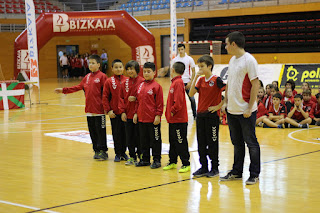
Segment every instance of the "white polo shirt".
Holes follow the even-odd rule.
[[[189,83],[191,80],[191,69],[194,68],[195,68],[195,63],[192,57],[191,57],[186,54],[185,55],[184,57],[180,57],[180,55],[179,55],[172,60],[172,62],[171,66],[176,62],[181,62],[185,64],[185,70],[183,75],[182,76],[183,83]]]
[[[68,65],[68,58],[66,56],[62,55],[60,58],[60,61],[63,67],[63,65]]]
[[[255,58],[251,54],[246,52],[244,55],[239,58],[237,58],[234,56],[230,59],[228,71],[228,95],[227,93],[228,98],[227,109],[230,114],[243,114],[245,110],[249,107],[250,94],[252,86],[251,81],[258,78],[258,64]],[[256,101],[252,108],[252,112],[257,111],[257,106]]]

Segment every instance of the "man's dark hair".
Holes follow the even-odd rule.
[[[211,72],[214,66],[214,61],[212,57],[208,55],[204,55],[200,57],[197,61],[199,63],[204,63],[208,66],[210,65],[212,66],[211,70]]]
[[[143,67],[144,68],[151,68],[154,72],[155,70],[155,64],[152,62],[146,62]]]
[[[125,66],[126,71],[129,67],[134,67],[135,70],[137,74],[140,72],[140,67],[138,62],[134,60],[130,60]]]
[[[185,70],[185,64],[181,62],[175,62],[172,67],[174,67],[172,68],[176,71],[175,72],[181,75],[183,75],[183,74]]]
[[[232,44],[232,42],[236,42],[235,43],[239,48],[243,48],[244,50],[245,44],[245,37],[242,33],[238,31],[234,31],[234,32],[229,33],[227,36],[228,39],[230,44]]]
[[[177,48],[184,47],[185,50],[185,45],[183,44],[178,44]]]
[[[118,63],[122,63],[123,62],[119,59],[115,59],[114,61],[113,59],[112,66],[113,68],[114,64],[120,62]]]
[[[303,97],[301,94],[297,94],[293,97],[296,98],[300,98],[302,101]]]
[[[288,83],[291,84],[291,89],[294,90],[295,88],[295,82],[291,79],[289,80],[284,84],[287,85]]]
[[[90,54],[89,59],[93,59],[96,60],[97,63],[101,64],[101,59],[99,55],[93,54],[95,55],[91,55]]]
[[[274,88],[274,86],[275,85],[271,84],[266,85],[268,86],[270,90]]]
[[[282,100],[282,95],[279,93],[277,93],[273,95],[273,98],[277,98],[281,100]]]

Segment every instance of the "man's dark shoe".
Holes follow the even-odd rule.
[[[238,180],[242,179],[242,174],[240,175],[234,174],[231,172],[229,172],[226,176],[222,177],[220,177],[220,181],[227,181],[234,180]]]
[[[107,155],[106,151],[101,150],[98,155],[98,160],[103,160],[103,161],[108,159],[108,153]]]
[[[120,155],[116,155],[114,161],[115,162],[120,162],[121,160],[121,156]]]
[[[201,167],[201,168],[197,170],[197,171],[193,173],[194,176],[199,177],[206,176],[207,172],[208,174],[208,169]]]
[[[99,158],[98,155],[99,157],[99,152],[97,151],[95,151],[95,153],[93,157],[93,159],[99,159]]]
[[[161,163],[158,161],[154,161],[150,167],[152,169],[160,168],[161,167]]]
[[[213,169],[205,175],[210,178],[220,175],[219,174],[219,170]]]
[[[125,154],[121,155],[120,159],[124,161],[126,161],[130,158],[124,153]]]
[[[146,166],[150,166],[150,162],[140,161],[136,163],[135,166],[138,167]]]
[[[259,177],[255,176],[250,176],[246,182],[246,185],[251,185],[255,184],[259,181]]]

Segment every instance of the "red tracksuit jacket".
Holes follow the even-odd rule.
[[[104,85],[103,92],[103,97],[102,101],[103,103],[103,107],[106,113],[108,113],[111,109],[116,115],[120,115],[122,113],[121,109],[121,105],[123,105],[123,100],[120,96],[121,90],[121,85],[125,82],[128,77],[121,75],[119,76],[115,75],[109,78],[108,78]]]
[[[121,98],[123,99],[123,103],[121,106],[121,111],[126,113],[128,119],[133,119],[135,112],[137,101],[131,102],[128,100],[129,96],[137,96],[137,91],[138,87],[144,80],[144,78],[138,75],[136,78],[127,78],[125,82],[122,84],[121,85]]]
[[[104,114],[104,111],[102,103],[102,93],[104,85],[107,79],[107,77],[104,73],[99,70],[100,71],[94,72],[92,72],[86,75],[82,80],[79,85],[71,87],[67,87],[63,88],[63,93],[66,94],[75,92],[80,90],[84,90],[85,94],[86,100],[85,112],[87,113]]]
[[[165,115],[168,123],[187,123],[188,121],[187,107],[186,103],[185,94],[185,87],[180,75],[171,80],[172,82],[169,91],[166,108],[166,112]],[[173,113],[173,116],[171,116],[171,113]]]
[[[136,110],[138,117],[139,122],[146,123],[153,123],[156,115],[162,116],[163,112],[163,91],[161,86],[153,79],[154,80],[148,81],[144,81],[139,85],[137,93],[137,103]]]

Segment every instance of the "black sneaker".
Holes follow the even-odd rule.
[[[121,156],[120,155],[116,155],[114,161],[115,162],[120,162],[121,160]]]
[[[140,161],[136,163],[135,166],[138,167],[146,166],[150,166],[150,162]]]
[[[302,124],[301,128],[309,128],[309,124]]]
[[[99,156],[99,152],[97,151],[95,151],[95,153],[93,157],[93,159],[99,159],[98,154]]]
[[[271,128],[266,124],[264,122],[263,127],[264,128]]]
[[[201,168],[197,170],[197,171],[193,173],[194,176],[199,177],[206,176],[207,172],[208,174],[208,169],[206,169],[202,167]]]
[[[107,160],[108,159],[108,155],[105,151],[101,150],[98,155],[98,160]]]
[[[160,168],[161,167],[161,163],[158,161],[154,161],[150,167],[152,169]]]
[[[213,169],[205,175],[210,178],[220,175],[219,174],[219,170]]]
[[[242,175],[233,174],[232,172],[229,172],[226,176],[222,177],[220,177],[220,181],[224,181],[237,180],[242,179]]]
[[[259,177],[254,176],[250,176],[246,182],[246,185],[251,185],[255,184],[259,181]]]
[[[123,161],[126,161],[130,158],[124,153],[125,154],[121,155],[120,159]]]

